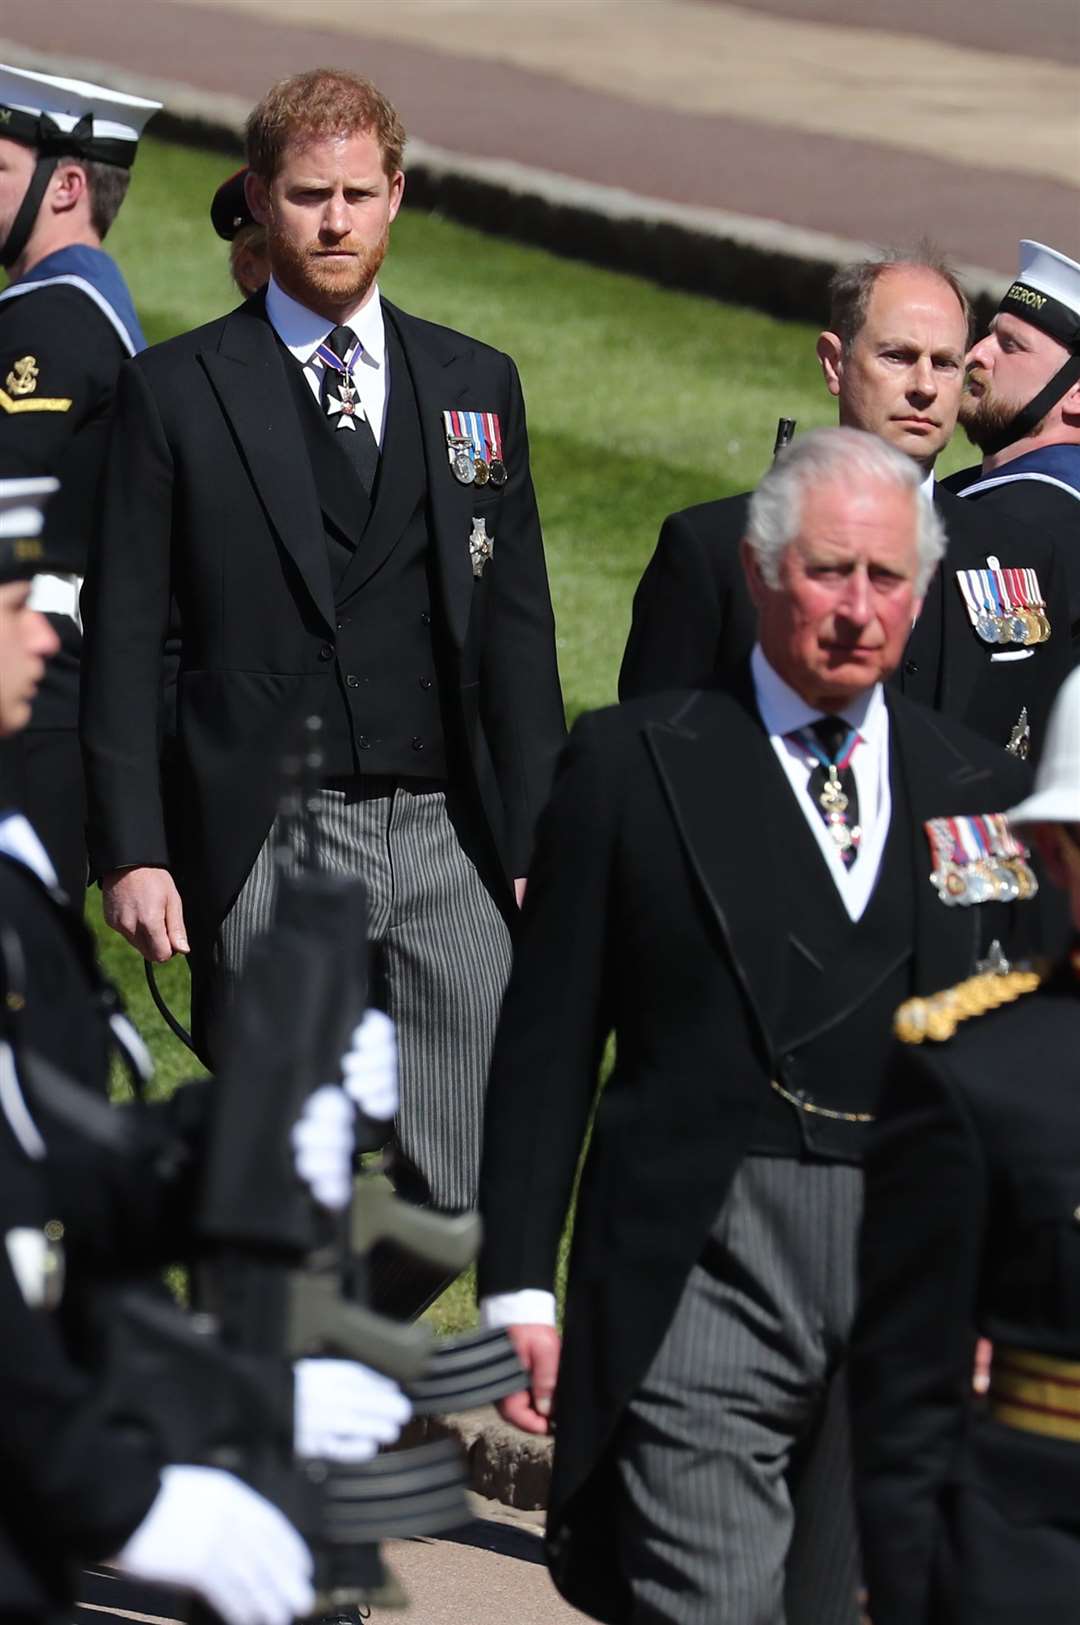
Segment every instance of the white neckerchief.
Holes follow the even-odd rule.
[[[866,910],[878,876],[891,816],[891,795],[889,775],[889,717],[880,683],[836,713],[858,731],[860,739],[851,759],[859,800],[859,821],[862,833],[858,857],[849,870],[845,865],[807,788],[817,760],[798,742],[787,737],[827,714],[807,704],[773,669],[757,643],[751,655],[751,669],[757,707],[775,753],[820,850],[850,918],[858,921]]]
[[[380,449],[382,444],[389,387],[385,326],[377,284],[370,299],[344,325],[350,329],[363,347],[362,357],[352,374],[352,380]],[[324,366],[315,353],[337,325],[296,301],[271,278],[267,287],[266,308],[268,319],[284,345],[303,367],[305,376],[316,399],[320,398]]]

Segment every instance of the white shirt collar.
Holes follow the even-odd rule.
[[[267,288],[266,303],[267,317],[287,349],[305,366],[309,363],[318,347],[328,336],[336,324],[301,304],[283,290],[272,275]],[[364,364],[382,369],[385,363],[386,351],[385,325],[377,283],[372,296],[345,324],[362,344]]]
[[[934,496],[935,486],[935,477],[933,468],[931,468],[922,483],[920,488],[923,494],[928,500],[932,501]]]
[[[782,738],[816,721],[826,714],[819,708],[812,707],[778,675],[766,658],[759,644],[755,644],[751,657],[751,671],[759,713],[769,735]],[[885,703],[882,685],[878,683],[835,713],[857,730],[864,741],[869,741],[879,732],[885,713]]]

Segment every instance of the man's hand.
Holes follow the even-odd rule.
[[[173,1464],[161,1470],[161,1488],[146,1517],[112,1563],[127,1575],[190,1589],[206,1601],[227,1625],[287,1625],[314,1612],[313,1561],[307,1545],[279,1509],[232,1475],[215,1468]]]
[[[530,1377],[530,1388],[511,1395],[499,1402],[498,1409],[505,1420],[526,1433],[547,1434],[552,1431],[551,1408],[557,1377],[561,1348],[560,1334],[553,1327],[537,1324],[517,1324],[506,1328],[519,1359]]]
[[[108,872],[102,879],[103,912],[106,923],[120,934],[148,960],[162,964],[171,959],[174,953],[188,953],[189,949],[180,895],[168,870],[156,867],[140,866]]]

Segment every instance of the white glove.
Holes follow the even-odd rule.
[[[342,1058],[343,1084],[350,1098],[365,1115],[378,1121],[387,1121],[393,1117],[398,1108],[398,1074],[396,1034],[394,1024],[389,1017],[377,1009],[370,1008],[352,1035],[351,1047]]]
[[[170,1466],[162,1470],[160,1491],[145,1519],[112,1562],[120,1571],[151,1581],[179,1586],[199,1594],[229,1625],[286,1625],[313,1612],[316,1598],[312,1587],[313,1561],[305,1542],[277,1508],[228,1472],[195,1466]]]
[[[316,1201],[329,1209],[344,1210],[351,1195],[353,1183],[352,1162],[355,1140],[355,1112],[352,1102],[340,1087],[329,1083],[314,1091],[308,1098],[290,1136],[297,1175],[309,1188]]]
[[[294,1446],[296,1455],[350,1462],[371,1460],[379,1446],[394,1443],[413,1412],[410,1403],[395,1382],[356,1362],[326,1359],[304,1359],[295,1363]]]

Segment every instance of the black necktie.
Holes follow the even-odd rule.
[[[801,731],[801,736],[818,760],[808,781],[808,790],[839,850],[845,866],[850,868],[857,859],[861,837],[857,791],[854,773],[849,763],[859,736],[843,718],[828,714]]]
[[[340,371],[325,363],[321,391],[323,409],[332,431],[347,453],[369,496],[372,490],[378,465],[379,453],[373,431],[363,412],[355,385],[345,365],[346,358],[358,342],[349,327],[337,326],[325,341],[327,348],[343,363]]]

